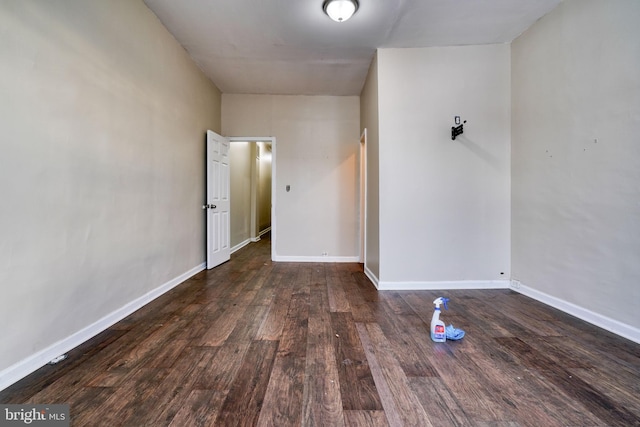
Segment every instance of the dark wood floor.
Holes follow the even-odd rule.
[[[377,292],[357,264],[319,264],[271,263],[268,238],[234,254],[231,261],[213,270],[201,273],[71,352],[66,360],[54,366],[46,366],[0,394],[0,403],[70,403],[73,425],[82,426],[402,426],[640,426],[640,346],[545,306],[510,290]],[[451,298],[449,311],[443,312],[443,320],[467,331],[463,341],[434,344],[428,336],[433,299],[441,295]]]

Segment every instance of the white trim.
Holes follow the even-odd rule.
[[[234,246],[230,249],[230,253],[232,254],[237,251],[241,249],[249,244],[255,240],[252,239],[246,239],[246,240]],[[254,241],[258,241],[260,239],[258,239]]]
[[[229,141],[234,142],[264,142],[271,141],[271,142],[275,141],[275,138],[270,136],[268,137],[243,137],[232,136],[228,137]]]
[[[271,231],[271,226],[268,227],[264,230],[259,232],[258,236],[258,240],[260,240],[260,236],[261,237],[265,234]]]
[[[640,329],[608,317],[572,303],[542,292],[527,286],[516,280],[511,280],[511,289],[517,292],[548,305],[601,328],[608,330],[615,334],[640,344]]]
[[[276,255],[276,235],[277,237],[276,228],[276,202],[277,188],[276,161],[277,157],[276,154],[277,150],[276,139],[275,137],[271,138],[272,150],[272,182],[271,205],[271,227],[272,231],[271,236],[271,257],[273,261]]]
[[[259,233],[257,237],[253,238],[250,239],[250,242],[255,243],[260,241],[262,236],[267,233],[271,231],[271,227],[268,227],[268,228],[260,232]]]
[[[302,262],[331,263],[359,263],[359,256],[343,257],[319,256],[278,256],[276,255],[272,261],[279,262]]]
[[[366,265],[367,229],[367,204],[368,200],[367,196],[368,192],[367,182],[368,178],[367,171],[367,128],[365,127],[360,137],[360,187],[360,243],[360,260],[359,262]]]
[[[250,201],[249,205],[250,215],[250,238],[255,242],[258,237],[257,233],[258,225],[258,217],[259,199],[258,195],[260,174],[259,176],[260,162],[259,149],[258,142],[250,142],[249,158],[250,160]]]
[[[379,281],[377,286],[378,290],[459,290],[494,289],[508,289],[510,284],[509,280],[470,280],[466,281],[438,281],[416,282],[397,282]]]
[[[80,330],[40,351],[33,354],[0,372],[0,391],[6,388],[42,367],[60,355],[64,354],[97,335],[142,307],[205,269],[207,263],[202,263],[142,296],[126,304],[122,307]]]
[[[375,274],[370,270],[366,264],[364,266],[364,273],[374,285],[378,290],[379,288],[379,280]]]

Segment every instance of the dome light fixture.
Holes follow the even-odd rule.
[[[358,9],[359,5],[357,0],[326,0],[323,4],[323,9],[326,14],[333,20],[337,22],[343,22],[348,20]]]

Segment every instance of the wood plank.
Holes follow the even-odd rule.
[[[216,422],[216,425],[254,426],[258,420],[272,368],[278,344],[278,341],[253,341],[250,346],[240,370],[228,393]]]
[[[310,304],[310,293],[299,292],[293,295],[290,302],[282,333],[278,352],[283,355],[288,354],[301,358],[305,358],[307,351],[308,331]]]
[[[548,426],[577,425],[598,425],[598,419],[585,412],[583,407],[568,396],[556,393],[552,399],[547,398],[553,389],[545,379],[511,361],[506,361],[503,357],[481,358],[465,353],[457,353],[456,356],[462,364],[470,368],[471,376],[468,380],[483,381],[494,406],[494,412],[498,413],[501,420],[518,420],[520,424],[533,426],[542,425]],[[487,353],[496,354],[502,349],[491,349],[487,348]]]
[[[428,416],[429,420],[434,427],[462,426],[474,424],[466,415],[463,409],[459,404],[455,396],[451,393],[446,385],[440,378],[426,377],[420,378],[414,377],[409,379],[409,383],[411,388],[417,397]]]
[[[114,388],[91,387],[86,387],[79,390],[79,392],[74,394],[72,398],[63,402],[70,405],[70,416],[72,421],[72,425],[83,426],[96,425],[96,420],[100,420],[105,407],[106,402],[117,392]]]
[[[495,339],[520,359],[524,365],[539,372],[544,378],[553,384],[563,392],[581,404],[591,413],[602,420],[606,420],[608,426],[631,426],[639,423],[640,419],[624,405],[609,398],[601,393],[591,385],[576,375],[574,375],[563,367],[558,365],[551,359],[533,349],[520,339],[504,337]]]
[[[128,331],[119,329],[108,329],[90,340],[67,353],[68,358],[54,365],[46,365],[17,383],[0,392],[0,403],[24,403],[38,393],[48,393],[51,389],[56,390],[63,384],[63,388],[72,389],[76,383],[68,380],[70,376],[86,378],[88,372],[95,374],[90,364],[101,359],[102,355],[110,349],[116,349],[119,345],[112,345],[126,335]],[[80,376],[76,375],[76,371],[81,371]]]
[[[170,422],[169,427],[204,427],[213,426],[226,397],[226,393],[213,390],[190,390],[188,396],[184,399],[184,403]]]
[[[88,386],[95,387],[113,387],[118,385],[123,381],[132,370],[132,366],[122,366],[119,362],[123,355],[134,350],[132,349],[141,342],[147,331],[138,327],[134,327],[117,341],[103,349],[99,354],[97,354],[86,361],[86,365],[91,367],[81,381]],[[162,326],[162,323],[154,326],[155,329]],[[60,387],[65,389],[68,387]]]
[[[380,316],[378,323],[383,332],[389,341],[391,347],[406,376],[409,377],[433,377],[439,375],[427,358],[422,353],[423,349],[416,344],[416,340],[421,340],[430,339],[429,326],[423,323],[421,319],[414,315],[391,315],[387,316]]]
[[[190,348],[186,350],[173,369],[140,369],[132,372],[111,400],[105,403],[106,410],[114,411],[113,418],[108,421],[118,424],[127,419],[126,425],[167,425],[180,409],[188,396],[183,390],[192,388],[197,381],[201,380],[203,373],[208,372],[219,349],[210,347]]]
[[[407,295],[408,291],[394,291],[392,292],[380,292],[380,298],[386,305],[391,313],[395,315],[415,315],[415,311],[413,309],[402,297],[403,294]]]
[[[304,358],[296,357],[292,354],[278,354],[275,359],[273,368],[257,423],[258,426],[297,426],[302,425],[302,407],[306,362]]]
[[[149,410],[148,401],[154,401],[154,393],[158,386],[162,383],[169,373],[168,369],[156,369],[138,368],[129,377],[128,381],[124,382],[122,386],[118,387],[117,392],[113,394],[102,404],[100,422],[104,425],[127,425],[126,420],[136,415],[136,411],[141,408],[139,415],[149,416],[155,414],[155,406],[151,412],[142,412],[142,408]],[[75,413],[75,406],[71,406],[71,412]]]
[[[242,317],[248,306],[239,304],[235,302],[228,302],[220,311],[217,317],[209,326],[209,330],[205,333],[197,344],[203,346],[219,346],[223,344],[231,333],[235,328],[238,322]]]
[[[265,279],[259,279],[259,288],[256,289],[256,293],[251,305],[264,305],[268,306],[272,304],[273,300],[276,296],[276,292],[282,285],[283,278],[290,274],[290,272],[283,265],[270,262],[267,265],[271,266],[267,269],[268,273],[259,275],[259,277]]]
[[[364,275],[360,276],[355,273],[351,273],[342,277],[342,283],[347,297],[354,321],[359,322],[376,322],[376,307],[370,303],[375,300],[371,295],[372,290],[368,288],[372,288],[375,293],[375,288],[369,281],[368,285],[364,282],[369,280]]]
[[[302,420],[303,425],[317,426],[321,425],[344,426],[338,370],[336,363],[333,339],[334,335],[331,326],[326,289],[322,286],[311,284],[307,351],[303,397]],[[318,278],[312,274],[311,283],[317,283]]]
[[[224,301],[218,298],[214,298],[210,300],[205,299],[201,305],[201,308],[197,316],[194,316],[184,328],[181,332],[181,337],[190,341],[191,345],[202,342],[204,336],[210,328],[211,324],[219,317],[223,314]]]
[[[379,411],[359,410],[344,410],[345,426],[348,427],[388,427],[389,424],[385,415],[384,411],[378,410]]]
[[[282,334],[286,316],[293,293],[293,289],[289,286],[280,286],[277,290],[273,291],[274,296],[268,310],[268,313],[257,334],[256,338],[264,340],[278,340]]]
[[[390,348],[387,340],[382,331],[377,324],[364,324],[358,323],[357,326],[359,335],[365,349],[377,387],[385,389],[384,394],[379,391],[383,406],[391,425],[431,426],[429,419],[422,406],[410,387],[408,380]]]
[[[342,400],[342,406],[344,410],[361,410],[374,411],[383,409],[374,382],[353,318],[350,313],[337,313],[331,313],[331,324],[335,338],[335,357],[338,364],[338,371],[340,388]]]
[[[450,392],[455,398],[467,417],[475,424],[482,422],[495,422],[504,421],[503,417],[508,413],[507,402],[496,406],[494,399],[491,395],[491,391],[487,389],[484,379],[479,378],[477,369],[462,364],[454,355],[454,351],[444,343],[433,343],[433,351],[427,356],[437,370],[442,381]]]
[[[592,383],[596,385],[612,382],[621,388],[627,390],[632,394],[640,395],[640,366],[636,369],[630,368],[624,363],[615,364],[611,359],[600,354],[600,352],[587,346],[583,346],[569,337],[542,337],[536,340],[527,339],[526,343],[555,361],[555,363],[570,370],[575,368],[586,369],[594,373],[599,373],[599,381]],[[616,366],[616,369],[611,369],[612,364]]]
[[[169,368],[173,366],[183,352],[185,348],[189,345],[190,341],[185,339],[178,339],[169,341],[163,344],[160,349],[149,362],[145,367],[152,368]]]
[[[162,355],[168,355],[162,351],[168,343],[173,342],[174,337],[180,334],[191,319],[187,316],[179,316],[173,315],[150,334],[145,336],[141,334],[137,335],[142,340],[127,352],[121,355],[119,359],[114,362],[111,368],[134,368],[145,362],[152,357],[158,361]],[[157,353],[163,353],[158,357],[152,356]]]
[[[211,363],[207,368],[200,371],[196,380],[193,386],[194,389],[215,390],[227,393],[236,377],[244,359],[245,355],[249,348],[249,343],[229,342],[219,347],[215,348],[216,354]]]
[[[309,309],[309,294],[299,292],[291,298],[272,372],[258,422],[258,426],[297,426],[301,425],[306,359]]]
[[[248,306],[236,324],[233,330],[227,338],[227,341],[249,342],[256,339],[259,330],[268,312],[268,306]]]
[[[576,377],[582,379],[610,401],[617,402],[625,402],[624,406],[629,412],[633,413],[640,423],[640,381],[637,377],[630,380],[631,384],[619,381],[616,377],[612,376],[608,370],[604,372],[594,368],[569,368],[568,371]]]
[[[256,291],[256,295],[264,286],[271,278],[271,276],[276,265],[270,261],[265,260],[255,259],[256,264],[255,265],[256,273],[246,284],[243,288],[244,292],[252,291]],[[252,301],[252,304],[257,305],[265,305],[259,297],[257,300]]]
[[[331,312],[350,312],[350,307],[349,302],[342,281],[346,271],[342,264],[336,264],[334,263],[327,267],[327,284],[329,308]]]
[[[210,347],[189,347],[182,353],[181,357],[169,371],[168,376],[154,392],[156,408],[151,417],[148,413],[146,420],[141,417],[129,419],[131,424],[142,423],[157,425],[167,425],[174,419],[190,396],[190,392],[201,377],[203,372],[207,372],[218,354],[219,349]],[[146,411],[140,411],[143,415]]]
[[[548,336],[563,336],[564,334],[561,326],[551,321],[551,317],[547,315],[548,311],[532,309],[524,310],[525,306],[525,301],[518,298],[514,298],[508,294],[498,294],[491,303],[495,308],[499,303],[499,308],[500,312],[515,322],[521,325],[535,335]]]

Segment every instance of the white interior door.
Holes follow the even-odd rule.
[[[207,134],[207,201],[205,206],[207,219],[207,269],[211,269],[230,259],[230,182],[229,159],[229,140],[208,129]]]

